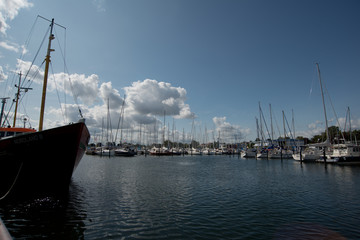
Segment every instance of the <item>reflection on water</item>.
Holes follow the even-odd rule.
[[[54,196],[48,196],[34,197],[27,199],[16,200],[14,199],[10,202],[5,203],[5,205],[0,205],[0,214],[4,221],[11,235],[15,239],[84,239],[86,213],[81,205],[84,198],[84,195],[80,187],[75,184],[77,183],[72,183],[69,190],[69,195],[60,199]]]
[[[325,168],[323,164],[302,164],[289,160],[260,160],[223,156],[197,156],[151,157],[138,156],[133,158],[85,156],[73,177],[67,199],[43,198],[8,204],[0,207],[0,215],[15,239],[37,239],[41,237],[55,239],[137,239],[141,238],[156,239],[325,239],[357,239],[360,235],[358,227],[360,223],[360,190],[358,186],[360,182],[360,168],[329,165]]]

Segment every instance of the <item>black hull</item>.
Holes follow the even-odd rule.
[[[86,149],[90,136],[88,129],[84,123],[80,122],[74,124],[33,133],[6,139],[0,139],[0,198],[7,196],[31,195],[41,193],[63,193],[67,192],[71,180],[72,174],[78,165]]]
[[[131,151],[129,152],[116,152],[115,150],[115,156],[124,157],[133,157],[137,154],[136,153]]]
[[[360,165],[360,156],[344,156],[340,157],[334,158],[337,159],[337,164],[340,165]]]

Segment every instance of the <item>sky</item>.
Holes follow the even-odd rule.
[[[140,138],[139,131],[159,140],[164,124],[168,136],[180,141],[184,138],[194,138],[201,142],[219,139],[229,142],[255,140],[257,133],[256,119],[264,124],[264,135],[269,136],[272,121],[275,139],[284,134],[283,111],[287,136],[294,121],[295,136],[311,137],[324,131],[325,121],[318,75],[315,63],[319,63],[324,88],[329,127],[338,124],[344,129],[347,109],[351,108],[351,129],[360,129],[360,108],[358,101],[360,82],[360,2],[356,0],[271,0],[81,0],[77,1],[33,0],[0,0],[0,97],[10,97],[6,105],[7,112],[10,107],[20,71],[24,76],[35,57],[32,68],[24,84],[33,89],[22,95],[17,124],[22,125],[23,116],[27,116],[32,127],[37,128],[38,124],[43,71],[39,68],[46,55],[49,22],[44,19],[55,19],[55,38],[52,42],[51,70],[48,86],[44,128],[49,128],[77,121],[79,106],[94,140],[99,142],[101,131],[111,125],[114,137],[117,128],[122,125],[124,141],[135,141]],[[46,42],[37,54],[40,44],[45,37]],[[123,109],[124,121],[118,124]],[[264,119],[260,120],[259,105]]]

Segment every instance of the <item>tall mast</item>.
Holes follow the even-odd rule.
[[[271,125],[271,143],[274,139],[274,135],[273,126],[272,111],[271,104],[269,104],[270,110]]]
[[[283,117],[283,121],[284,135],[284,147],[286,144],[286,135],[287,137],[286,133],[285,120],[285,115],[283,110],[282,112]]]
[[[37,130],[42,131],[43,129],[43,122],[45,106],[46,91],[47,87],[48,74],[50,59],[50,53],[55,50],[51,49],[51,41],[55,38],[53,34],[54,19],[52,19],[50,26],[50,30],[49,41],[47,50],[47,54],[45,60],[45,69],[43,85],[42,97],[41,104],[40,116],[39,125],[39,129]]]
[[[17,115],[18,106],[21,90],[24,90],[26,93],[28,90],[32,90],[32,88],[27,88],[21,87],[21,77],[22,75],[20,71],[19,76],[19,81],[18,85],[15,85],[16,88],[17,86],[17,92],[15,96],[15,107],[13,123],[13,127],[15,127],[16,123]]]
[[[4,108],[6,103],[6,100],[10,98],[8,97],[4,97],[6,98],[0,98],[2,100],[1,102],[2,104],[0,116],[0,127],[2,127],[2,120],[4,112]]]
[[[326,143],[330,143],[330,137],[328,128],[328,124],[326,110],[324,98],[323,89],[322,84],[320,70],[319,65],[320,64],[316,63],[320,85],[322,97],[323,105],[324,114],[325,118],[326,134],[327,134]]]
[[[350,107],[348,107],[349,115],[349,126],[350,138],[350,142],[352,142],[352,133],[351,122]]]
[[[20,94],[21,77],[21,75],[22,75],[20,71],[19,76],[19,81],[18,85],[15,85],[16,88],[17,86],[17,92],[15,98],[15,107],[14,116],[13,123],[13,127],[15,127],[17,114],[18,102]]]
[[[292,121],[293,135],[294,141],[296,136],[295,130],[295,126],[294,113],[293,109],[292,108]]]

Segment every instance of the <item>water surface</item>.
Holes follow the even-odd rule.
[[[14,239],[37,239],[41,238],[62,239],[317,239],[321,238],[348,239],[360,239],[360,209],[360,167],[317,164],[301,164],[292,160],[264,160],[246,159],[230,156],[181,156],[167,157],[137,156],[133,158],[85,156],[74,174],[68,197],[64,200],[51,197],[45,197],[0,205],[0,215]]]

